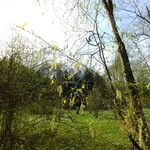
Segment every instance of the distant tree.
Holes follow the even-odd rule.
[[[150,91],[147,87],[147,86],[150,82],[150,77],[149,79],[150,74],[149,69],[145,63],[141,60],[138,60],[134,61],[131,63],[134,75],[137,82],[137,88],[138,86],[140,96],[142,101],[143,107],[148,107],[149,109],[150,105],[150,101],[149,103],[150,95]]]
[[[124,85],[124,80],[123,71],[121,65],[121,61],[119,57],[120,56],[117,56],[110,67],[109,68],[110,74],[111,72],[112,81],[115,87],[118,88],[123,88],[125,84]]]
[[[99,110],[108,109],[112,107],[112,99],[113,99],[111,91],[109,85],[106,81],[105,78],[104,78],[97,73],[95,73],[94,76],[94,85],[92,89],[89,93],[87,97],[87,102],[88,106],[87,106],[90,111],[94,111],[95,115],[95,117],[98,117],[98,114]]]
[[[88,69],[84,70],[86,71],[78,70],[74,75],[75,70],[71,69],[69,70],[65,70],[59,69],[55,75],[56,82],[61,85],[62,89],[62,96],[64,100],[65,98],[65,103],[64,107],[68,108],[69,107],[74,108],[79,110],[81,103],[86,103],[85,97],[88,95],[89,91],[91,91],[94,85],[94,75],[92,70]],[[70,71],[71,70],[73,71]]]

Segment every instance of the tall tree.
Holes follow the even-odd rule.
[[[140,99],[139,92],[137,88],[135,80],[133,74],[130,64],[129,59],[126,48],[124,42],[123,42],[118,30],[114,15],[114,6],[112,0],[104,0],[102,1],[108,16],[111,24],[113,34],[114,34],[115,39],[118,46],[118,52],[119,52],[122,63],[123,70],[125,79],[129,92],[132,110],[131,114],[130,115],[130,123],[131,127],[138,135],[138,141],[140,142],[135,144],[135,140],[134,139],[133,143],[136,148],[137,149],[141,149],[146,150],[150,149],[150,135],[147,123],[143,112],[142,105]],[[133,138],[133,133],[131,132],[129,132],[129,136],[132,142]],[[130,130],[129,128],[128,130]]]

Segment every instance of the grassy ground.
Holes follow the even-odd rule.
[[[78,115],[73,111],[65,111],[61,112],[61,119],[60,119],[54,115],[43,115],[32,114],[26,111],[21,112],[23,113],[19,112],[19,115],[16,115],[14,127],[15,128],[14,133],[15,137],[19,137],[16,139],[18,144],[15,145],[15,150],[73,150],[126,150],[130,150],[132,146],[130,144],[128,140],[127,136],[119,122],[114,119],[112,111],[100,111],[97,119],[93,115],[86,111],[82,114]],[[149,114],[150,116],[150,110],[146,108],[145,113],[148,120],[150,122]]]
[[[64,127],[61,126],[62,130],[64,128],[66,128],[67,131],[67,126],[65,126],[65,124],[69,125],[74,123],[74,124],[76,128],[74,129],[78,132],[77,134],[81,137],[81,141],[83,141],[84,142],[79,145],[84,149],[94,150],[117,149],[126,149],[130,146],[125,132],[123,132],[123,130],[121,126],[119,126],[119,124],[114,118],[112,114],[112,112],[106,111],[101,111],[103,112],[99,112],[99,117],[97,118],[93,117],[93,115],[92,115],[87,112],[81,115],[77,115],[77,114],[71,112],[70,117],[71,115],[72,121],[64,121]],[[80,143],[80,141],[76,143],[74,144],[76,144]],[[68,140],[69,138],[67,134]],[[72,132],[71,130],[70,133]]]
[[[62,112],[62,116],[60,121],[58,124],[58,118],[52,117],[48,118],[47,116],[41,115],[30,114],[24,112],[18,116],[17,120],[21,120],[16,127],[15,132],[17,136],[24,140],[20,141],[27,144],[22,144],[24,149],[28,149],[28,145],[30,145],[30,149],[35,150],[50,150],[48,149],[57,150],[114,150],[129,149],[130,146],[126,134],[122,128],[119,124],[114,118],[112,112],[107,111],[103,111],[99,112],[99,117],[95,118],[93,115],[88,112],[84,112],[83,114],[78,115],[73,111]]]

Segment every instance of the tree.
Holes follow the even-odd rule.
[[[95,73],[94,76],[94,85],[92,89],[89,93],[87,97],[87,107],[91,113],[91,111],[94,111],[96,119],[98,116],[98,112],[99,110],[108,109],[112,107],[112,99],[113,99],[111,91],[109,85],[106,81],[105,78],[101,76],[97,73]]]
[[[82,21],[84,20],[83,17],[88,18],[90,23],[89,27],[91,27],[92,23],[94,24],[92,30],[87,29],[86,32],[91,33],[89,37],[90,38],[86,38],[87,43],[92,46],[95,47],[95,52],[94,52],[90,55],[92,59],[93,58],[95,54],[99,54],[100,59],[107,73],[113,93],[114,101],[114,106],[115,110],[118,115],[120,120],[122,121],[125,126],[126,131],[128,132],[129,138],[133,145],[135,149],[143,149],[145,150],[150,149],[150,135],[149,130],[144,114],[138,89],[133,73],[129,59],[129,54],[128,56],[127,48],[125,42],[124,42],[116,22],[116,21],[117,16],[115,19],[114,11],[117,7],[117,6],[112,0],[92,1],[86,1],[86,2],[81,0],[76,3],[78,10],[80,10],[78,16],[81,16],[83,20]],[[99,31],[104,28],[99,25],[101,25],[99,20],[101,20],[101,18],[99,17],[100,11],[104,9],[107,14],[112,30],[112,32],[114,36],[113,43],[118,46],[117,47],[118,52],[120,57],[122,69],[123,71],[123,76],[125,84],[124,89],[125,87],[128,92],[127,103],[128,104],[126,108],[127,109],[128,109],[130,113],[128,115],[126,112],[120,105],[120,99],[122,102],[122,98],[121,93],[117,88],[116,90],[114,84],[113,86],[112,78],[111,74],[107,66],[104,49],[105,50],[106,49],[103,40],[103,38],[107,38],[109,36],[104,36],[108,33],[104,32],[102,35]],[[95,59],[97,60],[97,56]],[[134,138],[134,134],[136,135]],[[102,6],[101,4],[102,1]],[[90,12],[93,11],[92,13]],[[94,44],[93,42],[94,39]]]
[[[42,114],[49,115],[54,114],[54,109],[60,108],[61,102],[56,89],[57,89],[55,85],[51,86],[51,79],[48,78],[43,75],[39,72],[33,69],[27,65],[27,62],[25,63],[22,58],[24,57],[22,54],[23,49],[22,45],[15,49],[14,45],[18,45],[14,43],[10,46],[11,52],[7,53],[8,56],[1,59],[0,62],[0,95],[1,113],[2,117],[1,128],[1,147],[5,150],[10,150],[14,148],[19,138],[18,136],[14,134],[15,132],[15,118],[19,108],[20,109],[21,109],[26,106],[30,107],[31,103],[35,105],[34,112]],[[40,103],[40,107],[36,107],[38,106],[34,103]],[[31,109],[28,109],[33,112],[32,107]]]
[[[80,69],[76,72],[73,68],[66,70],[61,70],[60,67],[57,71],[57,72],[54,77],[57,83],[58,84],[59,84],[62,89],[62,93],[61,95],[65,101],[64,107],[67,108],[73,108],[79,110],[80,107],[82,103],[85,105],[86,105],[86,100],[85,100],[90,91],[93,89],[94,83],[94,74],[93,70],[87,68],[84,70],[80,70]],[[76,112],[79,113],[79,111]]]
[[[132,127],[134,130],[138,135],[139,144],[137,144],[133,143],[136,148],[138,149],[142,149],[146,150],[150,149],[150,135],[147,123],[146,122],[141,103],[138,90],[136,84],[133,74],[130,64],[127,52],[125,46],[124,42],[122,40],[118,30],[114,16],[114,8],[112,0],[104,0],[102,1],[109,18],[111,25],[113,34],[114,34],[116,42],[118,46],[118,52],[119,52],[122,63],[123,71],[124,71],[124,75],[129,92],[131,104],[133,110],[130,117],[133,121],[129,123],[133,126]],[[128,130],[130,137],[132,136],[133,139],[133,135]]]
[[[124,80],[123,75],[123,73],[121,65],[121,61],[119,57],[120,56],[116,56],[115,60],[113,62],[109,68],[109,70],[111,74],[113,84],[115,87],[116,88],[120,90],[123,89],[121,90],[125,90]]]
[[[122,66],[124,74],[124,77],[126,85],[129,95],[129,101],[128,99],[129,104],[127,108],[131,113],[127,117],[125,112],[119,108],[120,105],[118,105],[119,98],[120,96],[115,93],[115,89],[112,83],[111,74],[109,74],[109,71],[107,66],[106,63],[103,51],[106,48],[100,43],[102,43],[100,37],[101,39],[99,32],[96,31],[96,34],[95,30],[97,30],[98,23],[97,25],[97,16],[99,9],[97,9],[97,7],[100,3],[100,1],[97,3],[94,1],[93,3],[95,8],[94,11],[96,10],[96,19],[91,18],[93,17],[91,12],[87,15],[88,10],[89,12],[89,3],[91,2],[90,0],[87,2],[83,1],[79,5],[79,1],[77,1],[77,2],[82,10],[82,11],[86,17],[88,16],[93,20],[96,25],[96,27],[94,26],[94,31],[91,32],[96,44],[93,45],[91,42],[91,38],[88,38],[87,43],[96,47],[98,47],[98,51],[99,54],[105,68],[107,72],[114,95],[114,105],[116,109],[116,113],[117,113],[121,120],[125,125],[125,129],[126,128],[129,135],[130,140],[133,144],[136,149],[149,149],[150,147],[149,143],[150,138],[148,126],[146,121],[145,118],[142,107],[138,89],[133,74],[130,63],[129,58],[125,44],[121,36],[117,26],[116,21],[114,14],[114,9],[117,5],[113,4],[112,0],[102,0],[103,5],[105,10],[106,10],[108,17],[109,20],[111,24],[113,34],[115,38],[115,42],[118,47],[118,51],[120,56]],[[84,4],[86,3],[87,7],[86,11],[83,10]],[[93,53],[92,52],[91,57],[93,57],[93,55],[98,52]],[[134,134],[136,134],[136,136],[134,140],[134,138]],[[95,39],[95,34],[98,37],[96,38]],[[149,15],[149,9],[148,11],[148,17]],[[141,15],[140,18],[144,18]],[[137,143],[137,139],[136,137],[138,137],[138,141]],[[95,7],[95,2],[97,5]],[[99,40],[97,43],[97,39]]]
[[[150,82],[149,74],[150,75],[149,69],[145,63],[141,60],[137,60],[133,62],[131,62],[132,66],[132,69],[136,80],[137,86],[139,90],[139,92],[143,106],[144,107],[149,108],[150,106],[149,100],[150,98],[150,91],[147,87],[147,86]]]
[[[3,93],[0,94],[2,98],[1,100],[2,102],[3,109],[2,122],[3,120],[2,127],[2,142],[3,146],[2,146],[4,150],[12,149],[13,145],[13,133],[12,129],[14,117],[16,111],[18,106],[25,101],[29,99],[27,98],[24,92],[24,88],[21,87],[24,86],[25,82],[25,81],[22,75],[22,72],[26,71],[24,67],[21,65],[18,53],[13,53],[10,57],[9,59],[5,58],[1,61],[1,75],[3,78],[2,82],[3,82],[1,89],[3,90]]]

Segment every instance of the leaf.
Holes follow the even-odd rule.
[[[71,74],[68,76],[68,80],[69,80],[75,75]]]
[[[88,125],[92,125],[94,121],[90,121]]]
[[[122,95],[121,90],[120,92],[117,88],[116,93],[116,98],[120,100],[122,99]]]
[[[57,70],[57,63],[55,62],[52,64],[52,68],[55,70]]]
[[[74,96],[71,100],[70,98],[70,106],[73,106],[75,101],[75,97]]]
[[[85,89],[85,84],[82,84],[82,87],[80,88]]]
[[[59,96],[61,96],[63,91],[62,88],[61,84],[59,87],[58,85],[57,91],[59,94]]]
[[[67,100],[65,99],[63,99],[63,103],[66,104],[67,102]]]
[[[94,138],[95,134],[93,129],[90,127],[89,130],[91,137]]]
[[[76,91],[82,94],[82,89],[77,89]]]
[[[147,89],[150,89],[150,82],[147,86]]]
[[[53,51],[57,51],[59,49],[58,45],[53,44],[55,45],[51,46],[51,50]]]
[[[75,71],[79,71],[78,70],[81,64],[79,63],[75,63],[74,68]]]
[[[28,24],[28,22],[24,22],[23,24],[18,26],[20,28],[24,29]]]
[[[54,83],[54,80],[51,80],[51,85],[54,85],[55,81]]]

